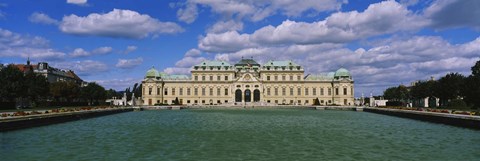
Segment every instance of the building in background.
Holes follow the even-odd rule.
[[[194,104],[209,105],[227,104],[256,105],[276,105],[280,104],[297,105],[312,105],[318,98],[320,105],[354,105],[354,82],[352,77],[348,70],[341,68],[335,72],[305,75],[303,67],[291,61],[270,61],[262,65],[258,64],[254,59],[242,59],[237,63],[232,65],[225,61],[205,61],[192,67],[191,76],[183,75],[169,75],[158,71],[152,67],[147,73],[142,83],[142,97],[144,105],[167,104],[174,104],[177,99],[179,104],[185,104],[190,105]]]
[[[25,73],[34,71],[32,72],[42,75],[47,78],[48,82],[52,83],[57,82],[73,82],[81,86],[84,86],[88,83],[84,81],[77,75],[71,70],[65,70],[52,67],[47,64],[49,63],[43,62],[39,62],[38,64],[34,65],[31,64],[29,59],[28,59],[26,64],[15,64],[16,67],[21,71]]]

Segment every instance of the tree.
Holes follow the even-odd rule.
[[[398,87],[393,87],[387,88],[384,92],[384,98],[389,100],[400,101],[404,101],[410,98],[410,94],[407,88],[403,85],[399,85]]]
[[[459,98],[462,94],[462,88],[464,81],[465,77],[462,75],[458,73],[450,73],[445,76],[439,79],[437,84],[434,87],[434,95],[438,97],[440,100],[440,106],[445,106],[447,105],[449,100],[455,99]]]
[[[180,105],[180,103],[178,99],[178,97],[176,97],[174,101],[174,105]]]
[[[50,85],[50,93],[55,100],[57,101],[61,101],[62,97],[64,100],[65,98],[67,102],[73,102],[73,100],[79,98],[80,94],[80,89],[79,85],[78,85],[73,82],[55,82],[51,84]]]
[[[17,98],[24,96],[25,89],[24,86],[24,75],[18,68],[13,65],[10,65],[0,70],[0,102],[2,99],[6,99],[6,101],[14,102],[16,97]]]
[[[477,108],[480,108],[480,60],[476,62],[476,64],[470,69],[472,70],[472,74],[468,77],[465,80],[465,82],[463,88],[463,94],[465,102],[469,105],[471,105]]]
[[[100,99],[104,101],[107,95],[105,89],[101,86],[94,82],[90,82],[92,83],[88,83],[87,86],[81,88],[81,97],[87,100],[89,105],[91,105],[98,104]]]
[[[428,81],[420,81],[413,86],[411,88],[410,93],[413,99],[423,99],[428,97],[432,97],[434,96],[433,92],[436,81],[430,80]]]
[[[475,65],[471,67],[472,72],[472,76],[479,77],[480,77],[480,60],[478,61],[477,61]]]
[[[25,81],[24,85],[26,90],[25,95],[27,97],[32,101],[34,106],[36,106],[38,98],[42,97],[47,97],[49,94],[49,83],[45,77],[41,75],[36,74],[32,72],[28,72],[25,76]]]

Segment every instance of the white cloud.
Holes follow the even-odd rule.
[[[136,50],[137,50],[138,47],[136,46],[127,46],[126,50],[122,53],[127,54]]]
[[[24,35],[0,28],[0,57],[20,57],[25,59],[29,57],[38,61],[43,60],[41,61],[52,60],[60,60],[64,58],[66,54],[62,52],[49,48],[49,41],[41,37],[35,36]]]
[[[89,76],[94,74],[99,73],[105,72],[109,70],[108,66],[104,63],[99,61],[91,60],[86,60],[84,61],[77,61],[65,62],[53,63],[52,66],[62,69],[65,69],[72,70],[77,74],[80,76]]]
[[[435,28],[443,29],[447,28],[464,27],[470,27],[475,29],[480,30],[480,13],[478,10],[480,7],[480,1],[474,0],[437,0],[432,3],[425,11],[425,16],[431,20],[431,26]]]
[[[239,0],[189,0],[185,5],[185,9],[179,9],[180,12],[185,14],[186,10],[192,11],[187,15],[198,15],[198,10],[188,9],[194,6],[198,5],[200,6],[209,7],[212,12],[219,14],[226,19],[232,18],[241,19],[245,18],[254,21],[259,21],[278,13],[287,16],[292,17],[299,16],[303,13],[308,12],[314,12],[316,13],[326,11],[331,11],[340,9],[342,4],[346,3],[346,1],[338,0],[324,0],[320,1],[316,0],[304,0],[300,1],[294,0],[284,0],[280,1],[276,0],[265,0],[259,1],[249,0],[245,1]],[[196,17],[192,16],[188,16],[190,17],[189,21],[193,21]]]
[[[29,21],[35,23],[50,25],[55,25],[59,24],[59,21],[54,19],[43,13],[35,12],[29,16]]]
[[[234,31],[231,31],[219,34],[215,34],[209,33],[203,38],[199,41],[198,48],[204,51],[211,52],[232,52],[240,50],[245,48],[249,48],[254,46],[257,44],[253,44],[250,39],[250,35],[246,34],[239,34],[238,32]]]
[[[230,20],[228,21],[220,21],[216,23],[207,30],[208,33],[221,33],[229,31],[239,31],[243,30],[243,23],[239,21]]]
[[[70,52],[70,56],[75,57],[83,57],[90,56],[91,54],[91,53],[86,51],[82,48],[76,48],[71,54]]]
[[[95,36],[101,36],[117,38],[132,38],[139,39],[151,36],[156,36],[159,34],[171,34],[183,32],[183,28],[172,22],[162,22],[145,14],[141,14],[135,11],[127,10],[115,9],[112,11],[104,14],[92,13],[85,17],[78,16],[73,14],[68,16],[64,16],[59,26],[59,28],[62,32],[76,35]]]
[[[103,47],[100,47],[95,49],[90,52],[85,50],[82,48],[77,48],[73,50],[70,54],[71,57],[85,57],[90,56],[96,54],[102,55],[103,54],[107,54],[111,52],[113,50],[112,47],[108,47],[107,46]]]
[[[198,15],[197,6],[196,4],[190,3],[184,9],[182,8],[177,11],[177,16],[179,20],[190,24],[190,23],[194,22]]]
[[[176,62],[175,65],[177,67],[189,68],[195,65],[200,63],[205,60],[207,59],[203,57],[184,57],[184,58]]]
[[[201,55],[201,51],[197,49],[191,49],[185,53],[185,57],[197,57]]]
[[[95,54],[107,54],[112,52],[113,48],[108,46],[103,46],[105,47],[100,47],[93,50],[92,53]]]
[[[86,5],[87,4],[87,0],[67,0],[67,3],[71,4],[80,5]]]
[[[120,68],[127,69],[133,68],[143,63],[143,58],[141,57],[137,57],[139,58],[131,59],[118,59],[118,61],[116,65],[116,67]]]
[[[337,12],[328,17],[324,20],[315,22],[299,22],[286,20],[281,24],[275,27],[270,25],[261,28],[250,34],[240,34],[235,31],[230,31],[222,33],[209,33],[204,37],[199,40],[199,49],[209,52],[234,52],[246,48],[258,46],[301,44],[341,43],[349,42],[360,39],[366,39],[370,37],[404,31],[408,32],[417,30],[428,24],[421,16],[415,14],[404,6],[394,1],[385,1],[376,4],[372,4],[363,12],[352,11],[350,12]]]

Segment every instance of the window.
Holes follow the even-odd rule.
[[[286,94],[286,88],[282,88],[282,95],[285,96]]]
[[[217,96],[220,96],[221,94],[221,89],[219,88],[217,88]]]
[[[187,88],[187,95],[191,95],[191,89],[189,88]]]
[[[270,95],[271,93],[271,92],[270,88],[267,88],[267,95]]]
[[[290,95],[292,96],[294,92],[294,88],[290,88]]]
[[[183,95],[183,88],[180,88],[179,91],[179,95]]]
[[[331,88],[328,88],[328,95],[331,95],[332,93]]]
[[[205,100],[202,100],[202,104],[205,104]]]
[[[213,96],[213,88],[209,88],[209,95],[212,96]]]
[[[309,102],[309,100],[305,100],[305,104],[308,104]]]
[[[290,75],[289,78],[290,81],[293,81],[293,75]]]
[[[202,96],[203,96],[207,95],[204,93],[206,93],[205,88],[202,88]]]
[[[275,103],[278,104],[278,100],[275,100]]]
[[[282,80],[285,81],[286,80],[286,76],[284,75],[282,75]]]
[[[175,95],[175,88],[172,88],[172,95]]]
[[[297,80],[301,80],[301,76],[299,74],[297,77]]]
[[[198,76],[196,74],[194,77],[195,82],[196,81],[198,81]]]
[[[228,80],[228,76],[225,76],[225,80],[227,81]]]
[[[354,91],[353,92],[353,87],[351,87],[351,95],[353,95]]]
[[[297,95],[301,96],[301,88],[298,88]]]
[[[208,80],[213,81],[213,76],[211,74],[209,78],[211,78]]]
[[[337,88],[335,88],[335,95],[339,95],[339,89]]]
[[[166,87],[164,90],[164,95],[168,95],[168,89]]]
[[[202,81],[205,81],[205,76],[202,76]]]
[[[198,94],[198,88],[195,88],[194,91],[194,95],[197,96]]]
[[[321,88],[320,91],[320,95],[324,95],[324,88]]]
[[[274,77],[275,82],[276,81],[278,80],[278,76],[276,74]]]
[[[225,96],[228,96],[228,88],[225,88]]]
[[[149,88],[149,94],[150,96],[152,92],[152,88]]]
[[[276,97],[278,94],[278,88],[275,88],[274,93]]]
[[[217,81],[220,81],[221,80],[221,76],[217,76]]]
[[[307,88],[305,88],[305,95],[308,96],[309,94],[309,89]]]
[[[313,88],[312,90],[312,94],[315,95],[316,95],[316,88]]]
[[[159,87],[157,89],[157,95],[160,95],[161,91]]]
[[[347,95],[347,88],[345,88],[347,87],[343,88],[343,94],[346,95]]]
[[[190,100],[187,100],[187,103],[190,104]]]
[[[267,76],[267,81],[271,80],[270,79],[270,76]]]

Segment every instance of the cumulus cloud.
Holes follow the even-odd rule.
[[[478,9],[480,8],[480,1],[472,0],[437,0],[432,3],[425,11],[425,15],[431,20],[431,26],[435,28],[443,29],[447,28],[464,27],[471,27],[477,30],[480,30],[480,13]]]
[[[138,66],[143,63],[143,58],[141,57],[137,57],[139,58],[131,59],[118,59],[118,61],[116,65],[116,67],[124,69],[130,69],[135,67]]]
[[[197,49],[191,49],[185,53],[185,57],[197,57],[201,55],[201,51]]]
[[[80,76],[88,76],[99,73],[105,72],[109,70],[108,66],[104,63],[99,61],[91,60],[87,60],[83,61],[74,61],[64,62],[54,63],[51,65],[61,69],[65,69],[72,70],[77,74]]]
[[[177,17],[179,20],[190,24],[190,23],[194,22],[198,15],[197,6],[196,4],[190,3],[185,7],[187,8],[182,8],[177,11]]]
[[[338,0],[324,0],[320,1],[316,0],[304,0],[300,1],[294,0],[284,0],[280,1],[276,0],[249,1],[233,0],[218,0],[214,1],[208,0],[190,0],[185,4],[185,8],[179,9],[179,12],[190,16],[184,16],[189,17],[188,21],[194,21],[198,13],[197,9],[193,10],[191,6],[195,6],[199,5],[202,6],[209,7],[211,11],[217,14],[221,14],[221,17],[242,19],[244,18],[248,19],[252,21],[259,21],[265,19],[265,18],[279,13],[286,16],[299,16],[303,13],[308,12],[314,12],[316,13],[326,11],[331,11],[340,9],[342,4],[346,3],[346,1]],[[176,16],[183,21],[181,16]]]
[[[77,35],[92,36],[101,36],[117,38],[130,38],[139,39],[151,36],[158,36],[158,34],[171,34],[183,32],[183,28],[172,22],[162,22],[145,14],[141,14],[135,11],[129,10],[114,9],[113,11],[103,14],[93,13],[84,17],[71,14],[73,15],[64,16],[59,26],[60,30],[65,33]]]
[[[208,33],[221,33],[229,31],[239,31],[243,30],[243,23],[239,21],[229,20],[227,21],[220,21],[216,23],[207,30]]]
[[[168,67],[170,68],[166,68],[162,71],[168,74],[189,74],[191,70],[191,68],[187,68],[175,67]]]
[[[50,25],[56,25],[60,22],[59,21],[54,19],[43,13],[35,12],[29,16],[29,21],[35,23]]]
[[[105,47],[100,47],[93,50],[92,53],[95,54],[107,54],[112,52],[113,48],[108,46],[103,46]]]
[[[67,3],[71,4],[80,5],[87,5],[87,0],[67,0]]]
[[[123,53],[126,54],[127,54],[136,50],[137,50],[138,47],[136,46],[127,46],[127,47]]]
[[[204,37],[199,40],[199,49],[209,52],[232,52],[251,47],[258,46],[272,45],[307,44],[336,43],[345,43],[360,39],[364,39],[375,36],[405,31],[415,31],[428,24],[421,16],[415,14],[404,6],[394,1],[383,1],[383,2],[372,4],[363,12],[352,11],[348,12],[337,12],[328,17],[324,20],[315,22],[299,22],[286,20],[281,24],[275,27],[270,25],[261,28],[250,34],[240,34],[235,31],[230,31],[222,33],[209,33]]]
[[[113,50],[112,47],[108,47],[106,46],[104,47],[100,47],[95,49],[90,52],[85,50],[82,48],[77,48],[73,50],[70,54],[71,57],[85,57],[90,56],[96,54],[98,55],[107,54],[111,52]]]
[[[55,50],[49,47],[49,41],[41,37],[35,36],[24,35],[0,28],[0,57],[17,57],[26,58],[30,57],[36,60],[43,60],[41,61],[50,60],[60,60],[64,58],[66,54],[60,51]]]

